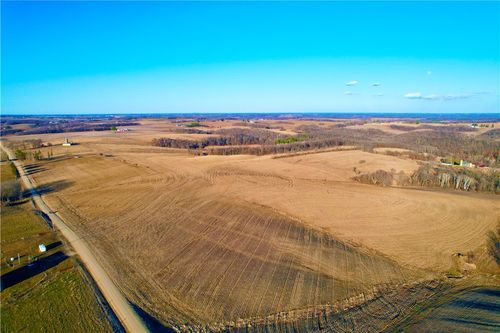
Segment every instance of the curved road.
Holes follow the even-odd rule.
[[[33,185],[31,178],[25,173],[21,163],[15,159],[15,155],[7,148],[2,144],[0,147],[6,152],[18,170],[21,179],[26,189],[30,191],[33,199],[37,207],[46,214],[48,215],[53,223],[59,230],[76,252],[95,281],[107,301],[121,322],[127,332],[148,332],[148,330],[143,322],[126,299],[101,266],[85,241],[69,228],[60,217],[53,212],[38,193]]]

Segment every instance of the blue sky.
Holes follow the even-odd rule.
[[[2,2],[1,43],[1,106],[3,114],[74,113],[203,112],[500,112],[500,2],[272,2],[215,2]]]

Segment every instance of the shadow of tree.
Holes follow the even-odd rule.
[[[69,181],[65,180],[60,180],[62,181],[57,181],[41,185],[35,188],[35,191],[40,195],[59,191],[64,189],[72,185],[74,182]],[[23,198],[27,198],[31,196],[32,192],[28,190],[23,192]]]
[[[0,277],[0,289],[4,290],[34,276],[39,274],[53,267],[54,267],[68,258],[61,250],[55,253],[46,257],[40,259],[32,263],[5,274]]]
[[[49,216],[45,213],[41,211],[37,210],[33,210],[34,213],[42,218],[47,224],[50,229],[53,229],[53,225],[52,221]]]
[[[28,175],[32,175],[40,172],[48,170],[44,167],[36,164],[27,164],[29,165],[24,165],[23,168],[25,172]]]
[[[146,312],[141,308],[135,304],[131,303],[132,306],[139,316],[143,321],[150,332],[155,333],[172,333],[176,332],[175,330],[164,325],[158,320],[157,319]]]
[[[63,244],[62,243],[61,241],[57,241],[55,242],[54,242],[46,246],[46,250],[49,251]]]

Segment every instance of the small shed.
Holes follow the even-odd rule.
[[[65,140],[62,145],[63,146],[71,146],[73,143],[72,142],[67,139],[69,138],[65,138]]]
[[[38,248],[40,253],[46,252],[46,246],[43,244],[39,244]]]
[[[460,161],[460,166],[467,167],[473,167],[476,166],[472,163],[467,161],[461,160]]]

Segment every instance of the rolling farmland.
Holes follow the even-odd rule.
[[[495,194],[467,193],[438,190],[366,185],[353,181],[354,167],[360,172],[370,172],[381,169],[411,174],[420,165],[414,160],[356,150],[344,150],[285,156],[218,155],[196,156],[181,150],[150,146],[144,138],[169,134],[173,127],[167,122],[154,122],[147,120],[129,134],[97,133],[74,133],[71,137],[80,144],[69,148],[52,146],[58,159],[37,162],[42,170],[31,175],[38,186],[57,186],[57,190],[47,192],[44,197],[55,211],[93,246],[106,269],[132,302],[168,326],[191,330],[254,327],[257,331],[276,324],[275,330],[284,330],[286,326],[313,330],[360,331],[380,331],[424,298],[447,288],[439,282],[447,272],[464,273],[463,266],[457,266],[456,253],[475,253],[475,259],[469,260],[478,272],[496,270],[484,252],[485,234],[495,228],[500,210]],[[62,139],[61,134],[44,134],[41,140],[56,143]]]
[[[0,158],[0,332],[233,333],[381,333],[446,332],[500,333],[500,1],[209,1],[41,1],[2,1],[1,7]]]
[[[96,293],[88,274],[71,254],[69,248],[63,244],[57,234],[47,226],[46,220],[35,214],[34,206],[27,201],[22,201],[12,206],[3,206],[1,210],[1,269],[2,273],[0,294],[2,319],[0,328],[2,332],[18,332],[22,331],[37,332],[63,332],[69,330],[73,332],[113,332],[117,325],[113,326],[101,296],[96,297]],[[7,163],[1,163],[2,185],[16,177]],[[37,249],[39,244],[45,244],[47,251],[41,254]],[[9,259],[17,256],[16,260]]]

